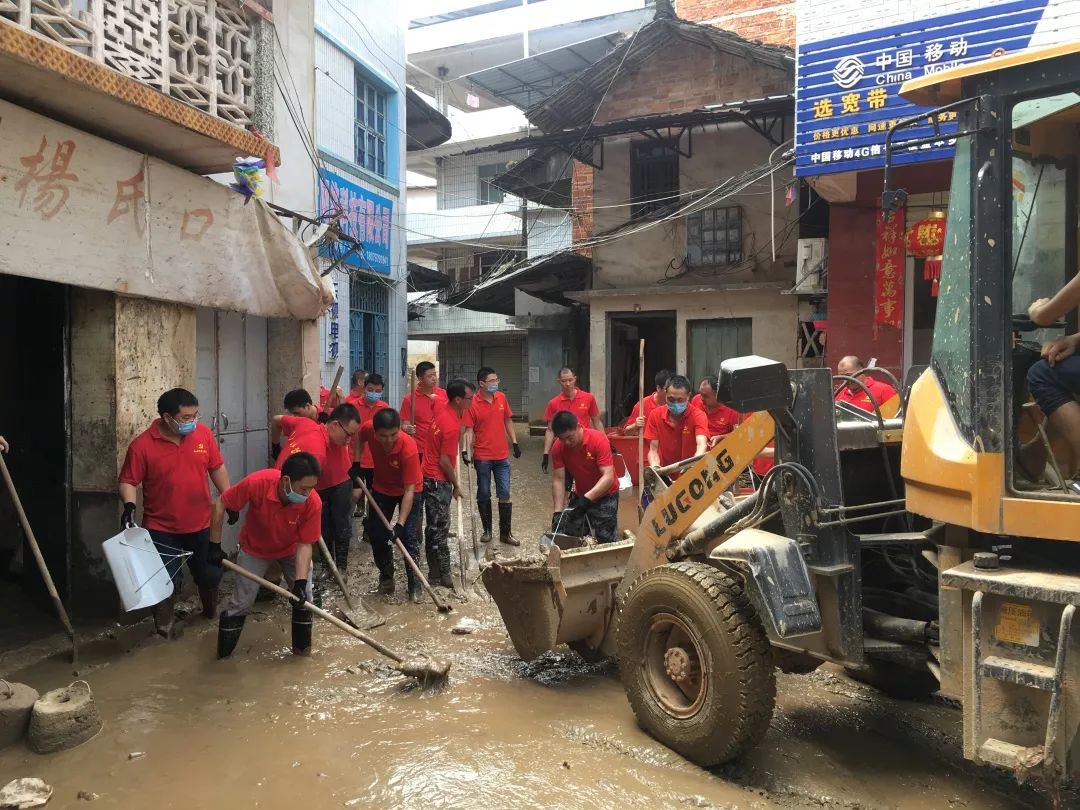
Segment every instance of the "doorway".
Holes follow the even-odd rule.
[[[651,393],[654,389],[653,377],[660,370],[676,371],[676,313],[672,311],[649,312],[609,313],[607,323],[607,380],[608,424],[615,425],[626,420],[639,398],[639,340],[645,339],[645,394]]]
[[[68,287],[59,284],[0,274],[0,340],[11,350],[0,353],[0,374],[10,395],[0,400],[0,432],[12,446],[4,457],[47,565],[63,600],[69,592],[68,565],[71,497],[70,454],[69,314]],[[0,605],[5,631],[29,626],[38,618],[54,617],[50,600],[5,485],[0,487],[0,582]]]

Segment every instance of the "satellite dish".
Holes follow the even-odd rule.
[[[322,223],[315,229],[314,233],[303,240],[306,247],[310,248],[312,247],[323,239],[330,227],[329,223]]]

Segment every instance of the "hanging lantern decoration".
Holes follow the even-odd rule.
[[[908,229],[905,242],[909,254],[914,257],[924,259],[924,280],[931,281],[931,294],[933,298],[938,296],[945,242],[946,226],[945,213],[935,212],[929,216],[917,222]]]

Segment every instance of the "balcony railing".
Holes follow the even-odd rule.
[[[240,0],[0,0],[0,21],[8,21],[40,35],[219,118],[243,127],[251,122],[255,48],[252,27]]]

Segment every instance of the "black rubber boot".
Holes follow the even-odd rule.
[[[217,644],[217,659],[227,658],[232,654],[238,642],[246,617],[245,615],[233,616],[220,615]]]
[[[437,549],[436,555],[438,559],[439,570],[438,581],[443,587],[454,588],[454,582],[452,574],[451,558],[449,546],[444,544]]]
[[[350,547],[352,537],[340,538],[335,544],[333,550],[333,555],[336,566],[343,579],[347,579],[347,570]]]
[[[312,628],[313,620],[311,611],[300,607],[292,607],[292,650],[295,655],[310,655],[310,650],[312,638]]]
[[[379,583],[377,593],[379,594],[386,595],[393,594],[396,588],[393,571],[391,570],[388,574],[380,573]]]
[[[218,587],[211,588],[199,588],[199,594],[202,606],[202,615],[208,619],[213,619],[217,614]]]
[[[485,501],[477,501],[477,507],[480,515],[482,526],[482,530],[481,542],[488,543],[492,541],[492,513],[491,500]]]
[[[500,542],[514,546],[518,546],[521,544],[512,533],[511,529],[512,517],[512,502],[499,502],[498,506],[500,530]]]

